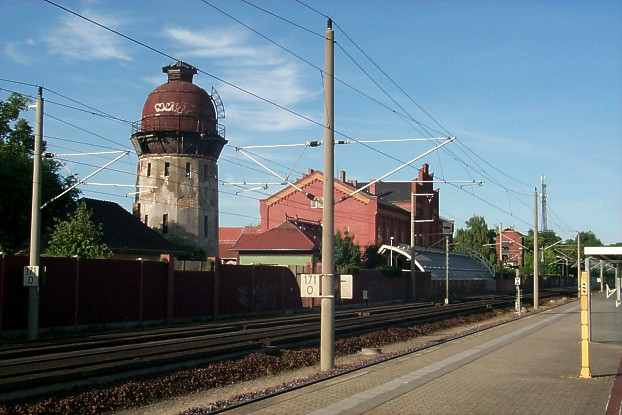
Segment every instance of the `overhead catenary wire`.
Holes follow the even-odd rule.
[[[239,86],[218,76],[201,69],[197,67],[197,71],[233,88],[254,97],[259,100],[274,106],[299,118],[307,121],[315,125],[324,128],[328,128],[323,124],[301,113],[294,110]],[[148,49],[160,55],[176,61],[179,59],[150,45],[100,23],[53,1],[49,0],[41,0],[66,12],[84,20],[101,28],[124,38],[129,41]],[[402,161],[393,156],[364,143],[360,143],[379,154],[396,161],[400,162]],[[333,129],[336,134],[347,138],[354,139],[343,132]]]
[[[358,140],[342,132],[315,120],[301,113],[281,104],[257,94],[223,78],[197,67],[197,71],[239,91],[277,108],[281,110],[322,128],[329,128],[337,134],[341,136],[358,142]],[[160,55],[168,58],[174,61],[180,61],[180,59],[168,53],[158,49],[146,43],[107,26],[51,0],[41,0],[44,2],[101,28]],[[387,153],[373,147],[365,143],[359,143],[377,153],[399,162],[401,161]]]
[[[268,36],[224,10],[218,7],[208,0],[199,0],[222,14],[228,17],[272,44],[285,51],[299,60],[319,71],[323,78],[325,70],[308,59],[303,57],[299,54]],[[334,80],[339,83],[381,106],[393,113],[409,121],[409,119],[407,115],[396,110],[390,106],[344,80],[334,75]],[[258,6],[247,0],[239,0],[270,15],[283,20],[298,27],[301,27],[294,22],[279,15],[265,8]],[[315,33],[323,37],[325,35]]]

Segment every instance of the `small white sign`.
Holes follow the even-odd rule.
[[[362,296],[363,300],[368,300],[368,290],[362,290]]]
[[[321,285],[321,274],[300,274],[300,291],[301,297],[320,297],[321,295],[320,289]]]
[[[35,287],[39,286],[39,266],[25,266],[23,270],[23,287]]]
[[[340,275],[340,298],[345,299],[353,299],[353,275]]]
[[[515,277],[515,286],[520,286],[521,284],[521,278],[519,277]]]

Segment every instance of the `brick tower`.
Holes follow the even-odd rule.
[[[195,68],[182,61],[162,68],[169,80],[151,92],[145,102],[140,122],[135,127],[131,139],[138,155],[137,178],[137,191],[134,204],[134,213],[148,226],[159,230],[171,240],[193,245],[201,249],[209,256],[216,256],[218,249],[218,158],[225,144],[224,129],[218,122],[224,118],[224,109],[219,96],[213,88],[211,95],[191,81],[197,72]]]

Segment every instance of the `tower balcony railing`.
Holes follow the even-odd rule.
[[[219,123],[215,120],[209,120],[207,123],[202,121],[194,115],[175,114],[153,115],[144,117],[140,120],[131,123],[131,135],[143,132],[161,132],[168,131],[185,132],[212,135],[217,135],[223,138],[225,137],[225,126]]]

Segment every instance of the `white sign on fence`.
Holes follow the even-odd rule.
[[[321,295],[320,289],[321,285],[321,274],[300,274],[300,289],[301,297],[320,297]]]
[[[353,275],[340,275],[340,299],[353,299]]]
[[[32,287],[30,286],[37,287],[39,284],[39,266],[25,266],[23,270],[23,286],[26,287]]]

